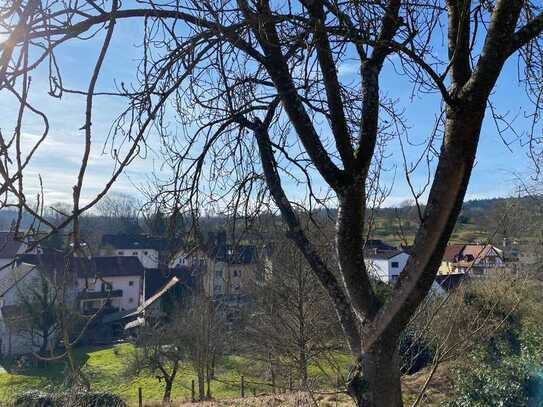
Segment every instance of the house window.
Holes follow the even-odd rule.
[[[148,255],[148,251],[144,251],[144,255]]]
[[[129,303],[133,303],[133,298],[130,297],[129,299]]]
[[[132,251],[132,255],[136,256],[138,254],[135,250],[133,253]]]
[[[129,286],[133,286],[134,284],[134,282],[133,281],[129,281]]]
[[[398,268],[399,266],[399,262],[391,262],[391,267],[394,268]]]
[[[240,271],[238,270],[234,270],[233,272],[233,276],[235,277],[239,277],[240,275]]]
[[[122,251],[118,251],[118,255],[124,255],[124,252]]]

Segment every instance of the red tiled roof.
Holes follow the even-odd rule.
[[[443,257],[443,261],[452,262],[454,262],[456,258],[461,255],[463,249],[465,245],[461,244],[451,244],[453,245],[448,245],[445,250]]]
[[[489,244],[485,245],[479,244],[453,244],[448,246],[447,246],[443,257],[443,261],[456,263],[460,266],[468,267],[475,263],[477,263],[485,258],[494,250],[494,246]]]

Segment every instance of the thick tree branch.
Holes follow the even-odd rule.
[[[303,104],[297,92],[286,60],[283,54],[272,13],[266,1],[261,1],[256,14],[246,16],[251,21],[253,30],[266,57],[265,67],[277,90],[285,110],[305,149],[319,172],[328,184],[336,191],[342,188],[348,182],[345,172],[337,167],[324,147],[316,131],[312,121]]]
[[[351,351],[354,355],[358,355],[361,348],[359,326],[350,304],[344,292],[336,278],[321,258],[317,250],[307,238],[295,212],[283,189],[280,176],[277,170],[277,164],[275,160],[270,139],[264,124],[257,119],[254,124],[242,119],[241,123],[253,130],[257,141],[263,171],[267,185],[274,200],[280,211],[283,218],[289,229],[288,235],[297,245],[327,291],[335,305],[337,313],[350,345]]]
[[[462,88],[460,95],[470,95],[466,97],[472,100],[476,99],[480,101],[487,98],[491,91],[507,58],[510,54],[510,50],[512,43],[512,38],[521,12],[523,1],[519,0],[498,0],[494,9],[491,19],[490,25],[486,36],[481,54],[474,70],[470,78]]]
[[[469,43],[470,37],[470,10],[471,0],[447,0],[448,20],[448,55],[450,63],[453,87],[460,88],[465,84],[471,74],[470,59],[470,47]]]
[[[534,39],[542,33],[543,29],[543,12],[536,17],[516,32],[513,37],[510,49],[510,55],[524,46],[530,41]]]
[[[314,27],[314,33],[318,60],[322,72],[330,116],[330,123],[338,151],[341,157],[345,167],[348,172],[353,170],[354,153],[351,138],[351,134],[347,122],[343,106],[344,104],[341,93],[341,86],[337,77],[336,64],[333,58],[331,49],[325,24],[326,17],[322,5],[318,2],[306,2],[306,5],[312,17],[311,22]]]

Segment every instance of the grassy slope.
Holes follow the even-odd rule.
[[[124,373],[125,366],[134,348],[128,344],[121,344],[106,348],[81,348],[77,350],[77,356],[84,364],[84,370],[91,381],[93,389],[101,391],[108,391],[119,395],[134,405],[137,399],[137,388],[141,387],[146,401],[158,405],[162,397],[163,385],[152,375],[145,375],[135,378],[129,378]],[[212,391],[214,397],[218,399],[234,399],[239,396],[240,375],[244,374],[246,383],[246,395],[251,395],[254,388],[259,394],[271,392],[268,386],[256,383],[266,381],[256,377],[255,365],[240,357],[233,356],[225,359],[217,373],[217,380],[213,382]],[[17,373],[0,373],[0,402],[9,402],[19,392],[32,389],[53,390],[62,384],[64,363],[51,363],[48,368],[36,368],[26,369]],[[195,378],[193,371],[186,366],[179,374],[171,397],[179,403],[190,400],[191,381]],[[323,374],[322,370],[316,366],[311,366],[310,373],[313,378],[320,377],[319,384],[314,387],[331,389],[334,375],[327,366],[323,368],[327,374]],[[404,388],[407,400],[411,400],[413,395],[422,384],[426,376],[422,373],[404,379]],[[336,405],[335,396],[317,396],[320,405]],[[345,372],[350,358],[346,355],[340,355],[336,360]],[[437,380],[438,386],[433,386],[430,391],[443,396],[444,390],[438,387],[443,380]],[[339,406],[348,406],[352,405],[346,396],[339,396]],[[220,402],[226,405],[247,405],[235,400]],[[290,405],[289,396],[277,396],[285,399],[285,404],[277,403],[277,405]],[[257,406],[261,399],[265,404],[264,399],[257,398]]]
[[[81,348],[77,350],[77,356],[84,364],[84,371],[88,376],[94,389],[102,391],[108,391],[118,394],[126,400],[133,401],[137,399],[137,389],[141,386],[145,400],[162,400],[163,383],[159,383],[155,377],[150,375],[142,375],[136,378],[127,377],[124,373],[126,363],[133,351],[133,347],[129,344],[121,344],[106,348]],[[31,368],[0,374],[0,401],[10,401],[16,393],[31,389],[53,389],[63,383],[64,363],[52,363],[46,368]],[[231,398],[239,396],[241,375],[245,375],[246,389],[246,394],[253,394],[253,389],[260,393],[270,391],[270,387],[260,383],[265,380],[255,378],[256,370],[251,368],[246,359],[235,356],[231,356],[223,360],[212,386],[212,395],[217,398]],[[191,381],[196,378],[191,368],[186,365],[178,374],[172,397],[177,400],[190,398],[191,392]],[[313,367],[311,372],[314,377],[322,374],[317,367]],[[348,357],[340,357],[340,363],[346,367],[348,361]]]
[[[478,241],[487,242],[491,237],[488,232],[484,231],[481,226],[474,224],[457,224],[451,236],[449,243],[473,243]],[[372,234],[372,238],[377,239],[381,239],[390,244],[398,246],[404,243],[401,238],[401,234],[399,228],[396,224],[384,221],[382,218],[377,218],[375,221]],[[414,222],[404,224],[403,227],[404,239],[406,239],[408,244],[412,244],[413,243],[417,226]]]

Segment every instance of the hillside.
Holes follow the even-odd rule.
[[[141,375],[135,378],[130,378],[125,371],[127,362],[134,348],[129,344],[120,344],[111,347],[97,348],[82,347],[77,349],[77,356],[83,365],[83,370],[89,378],[93,389],[110,392],[119,395],[133,406],[137,405],[138,387],[142,388],[145,406],[160,406],[164,383],[159,383],[156,378],[150,375]],[[301,404],[291,404],[296,400],[305,400],[307,396],[295,394],[279,394],[284,392],[278,388],[276,396],[264,396],[271,393],[271,389],[264,378],[252,375],[250,366],[255,364],[239,356],[228,356],[223,361],[212,386],[212,395],[217,401],[213,403],[208,402],[197,404],[202,406],[225,405],[269,406],[270,400],[275,405],[309,405],[313,403]],[[15,394],[32,389],[55,391],[62,383],[64,378],[64,365],[60,363],[52,363],[46,368],[7,369],[11,372],[0,372],[0,405],[11,402]],[[320,368],[313,366],[311,370],[312,383],[320,389],[314,396],[321,406],[353,406],[351,401],[345,394],[333,394],[337,378],[330,371],[325,375]],[[195,374],[189,366],[185,366],[179,374],[173,389],[172,399],[175,405],[195,405],[190,403],[191,391],[191,381],[195,379]],[[428,392],[429,405],[435,405],[446,397],[446,393],[450,392],[450,385],[445,369],[440,369]],[[407,399],[411,401],[424,382],[427,372],[424,370],[416,374],[404,377],[404,386],[407,391]],[[349,357],[345,355],[337,355],[337,360],[341,363],[343,375],[347,374]],[[247,399],[239,400],[241,375],[245,377]],[[255,398],[254,393],[261,396]]]
[[[531,239],[539,233],[539,224],[533,220],[541,219],[543,212],[543,196],[531,196],[519,198],[501,198],[470,200],[465,202],[450,241],[451,243],[487,241],[500,245],[504,237],[512,237],[520,239]],[[371,226],[371,234],[373,238],[381,239],[395,245],[412,244],[419,222],[417,207],[408,205],[394,208],[388,207],[369,211],[367,224]],[[86,241],[92,244],[98,244],[103,233],[140,233],[148,230],[143,219],[116,219],[112,222],[112,218],[96,215],[85,215],[81,222],[82,234]],[[232,229],[225,218],[218,216],[216,217],[202,218],[199,222],[200,236],[205,237],[211,232],[223,228]],[[13,210],[0,210],[0,230],[7,230],[18,214]],[[318,217],[326,222],[334,221],[336,210],[320,211]],[[33,220],[27,213],[22,219],[21,228],[28,228]],[[266,230],[270,222],[277,224],[276,220],[263,217],[261,229]],[[245,234],[249,232],[244,227],[243,222],[238,222],[236,227],[238,232]],[[185,220],[184,228],[188,228],[189,220]]]

